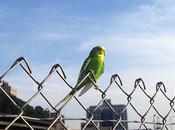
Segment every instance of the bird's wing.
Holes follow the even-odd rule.
[[[89,57],[87,58],[86,59],[83,64],[81,68],[77,82],[76,86],[75,87],[77,91],[83,87],[82,85],[78,86],[77,86],[83,79],[86,75],[85,71],[87,70],[87,67],[91,60],[91,58]]]
[[[80,76],[81,74],[81,73],[85,71],[86,70],[88,65],[91,60],[91,58],[89,57],[87,57],[82,66],[80,72]]]
[[[79,94],[79,96],[81,96],[89,90],[93,85],[93,83],[90,83],[86,85],[85,86],[81,91]]]

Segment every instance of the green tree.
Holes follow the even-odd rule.
[[[13,103],[1,92],[0,93],[0,114],[17,114],[19,113],[19,109],[17,109]],[[33,106],[29,105],[28,105],[22,110],[24,110],[24,114],[23,115],[31,117],[41,118],[45,118],[48,117],[48,111],[44,110],[41,106],[36,106],[34,109]],[[26,102],[16,97],[11,97],[21,108]]]
[[[36,106],[34,112],[34,116],[37,117],[42,118],[47,117],[48,113],[46,110],[45,110],[40,106]]]

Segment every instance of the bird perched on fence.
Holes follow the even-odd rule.
[[[89,90],[93,85],[92,81],[88,78],[87,78],[83,81],[81,81],[85,78],[89,71],[92,71],[94,75],[95,80],[99,79],[99,77],[103,74],[105,66],[104,63],[105,52],[105,48],[102,46],[98,46],[94,47],[90,52],[89,55],[84,62],[81,68],[79,75],[79,77],[75,86],[73,90],[58,103],[57,106],[71,97],[73,94],[81,89],[82,89],[79,95],[80,96],[81,96]],[[98,89],[98,87],[99,86],[95,85],[96,89]],[[91,79],[93,79],[92,77]]]

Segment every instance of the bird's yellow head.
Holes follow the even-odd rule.
[[[90,53],[89,56],[93,56],[91,57],[96,56],[102,58],[104,58],[105,54],[105,48],[102,46],[97,46],[93,48]]]

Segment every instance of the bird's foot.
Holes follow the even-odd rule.
[[[98,90],[99,90],[99,86],[97,85],[95,85],[95,89]]]

